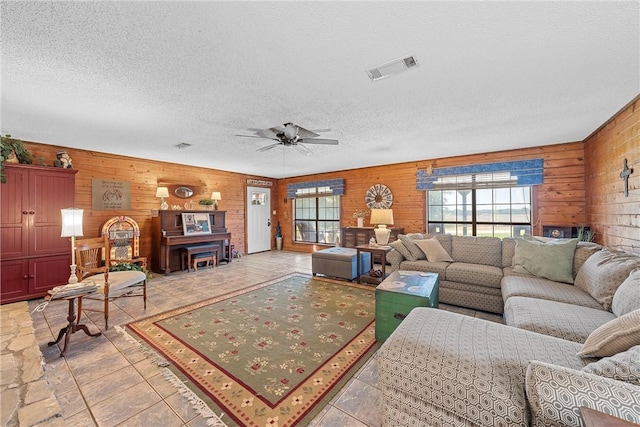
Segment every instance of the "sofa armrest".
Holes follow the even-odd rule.
[[[532,361],[527,368],[526,379],[526,392],[532,415],[532,426],[549,426],[578,427],[583,425],[580,419],[579,407],[583,406],[621,418],[634,423],[640,423],[640,387],[632,384],[560,366],[538,361]]]
[[[400,269],[400,264],[404,259],[403,255],[395,249],[393,249],[387,254],[386,255],[386,260],[390,263],[390,267],[386,268],[386,271],[390,273]]]

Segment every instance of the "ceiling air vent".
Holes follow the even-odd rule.
[[[184,143],[180,143],[176,145],[173,146],[179,149],[183,149],[191,146],[193,144]]]
[[[371,69],[366,70],[366,72],[372,81],[376,81],[407,70],[418,66],[417,62],[414,56],[408,56],[391,61]]]

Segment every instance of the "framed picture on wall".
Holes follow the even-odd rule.
[[[208,213],[182,213],[183,234],[187,235],[210,234],[211,232],[210,218]]]

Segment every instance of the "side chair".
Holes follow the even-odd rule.
[[[109,271],[109,267],[113,264],[130,261],[121,259],[115,260],[110,259],[109,240],[107,236],[96,238],[76,239],[76,253],[77,275],[79,282],[93,282],[99,285],[98,292],[84,297],[86,299],[102,300],[104,304],[103,310],[85,308],[85,311],[103,312],[105,320],[105,329],[108,329],[109,309],[109,303],[116,299],[124,297],[142,297],[145,311],[146,309],[146,284],[147,278],[145,273],[140,271]],[[80,318],[82,299],[78,299],[78,323]]]

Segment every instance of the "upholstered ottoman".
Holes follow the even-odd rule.
[[[318,274],[352,280],[358,276],[358,268],[356,256],[356,249],[340,247],[335,247],[317,251],[312,254],[312,272],[314,276]],[[371,253],[360,252],[360,258],[361,268],[363,272],[367,272],[371,267]]]

